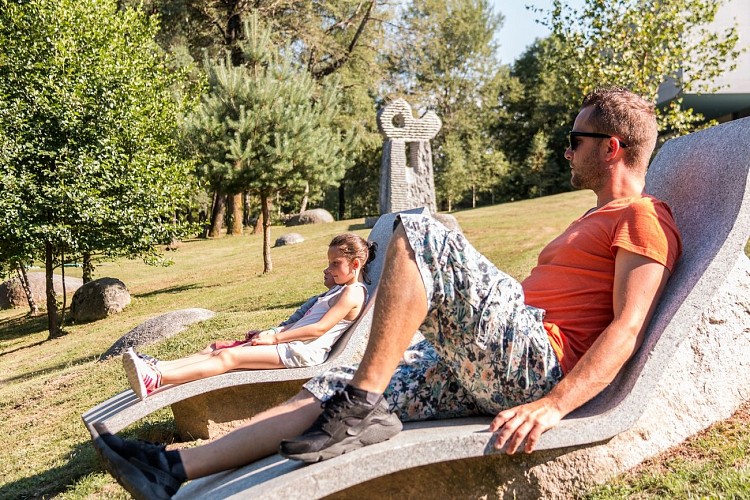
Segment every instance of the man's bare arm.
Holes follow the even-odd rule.
[[[669,271],[662,265],[646,257],[621,249],[616,256],[613,297],[614,319],[574,367],[548,395],[534,402],[518,406],[499,413],[491,423],[490,431],[498,432],[495,447],[500,450],[507,442],[507,453],[515,453],[526,438],[524,451],[530,453],[534,448],[541,434],[558,423],[563,417],[595,396],[610,384],[620,370],[636,351],[642,342],[644,333],[669,276]]]

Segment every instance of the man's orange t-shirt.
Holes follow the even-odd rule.
[[[564,373],[568,373],[613,319],[613,290],[616,254],[619,248],[647,257],[663,265],[671,272],[682,251],[681,239],[670,209],[665,203],[645,194],[641,197],[618,199],[577,219],[564,232],[545,247],[539,256],[537,265],[522,283],[526,304],[545,310],[544,326]]]

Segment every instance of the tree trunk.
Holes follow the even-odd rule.
[[[338,188],[338,220],[344,220],[345,216],[345,187],[343,179]]]
[[[54,258],[53,245],[49,242],[45,242],[45,269],[46,277],[45,281],[48,325],[49,339],[53,339],[62,336],[58,322],[56,296],[54,291],[53,280]]]
[[[226,195],[217,191],[215,194],[212,210],[211,225],[208,236],[211,237],[218,237],[221,235],[221,231],[225,214],[226,202]]]
[[[472,208],[476,208],[476,186],[473,185],[472,188]]]
[[[198,218],[199,224],[201,225],[201,229],[200,238],[207,238],[210,227],[210,225],[207,221],[207,215],[205,210],[200,210]]]
[[[243,226],[250,226],[250,207],[249,192],[245,191],[243,194]]]
[[[91,259],[91,254],[85,251],[82,258],[83,262],[82,263],[82,280],[84,284],[91,282],[93,278],[94,266]]]
[[[263,224],[263,255],[264,267],[263,274],[268,273],[272,271],[272,264],[270,250],[271,246],[270,242],[271,238],[270,207],[271,203],[266,193],[261,193],[261,208]]]
[[[238,193],[231,196],[227,196],[228,208],[230,215],[230,219],[227,230],[227,235],[241,235],[243,230],[243,225],[242,218],[243,214],[242,193]]]
[[[59,322],[61,331],[63,326],[65,322],[65,317],[67,302],[67,292],[65,278],[65,258],[64,251],[61,251],[61,268],[62,290],[62,294],[63,300],[62,305]]]
[[[33,294],[31,288],[25,268],[23,264],[19,262],[16,269],[18,276],[27,299],[30,310],[29,315],[31,316],[35,316],[39,314],[39,309],[33,297]]]
[[[301,213],[307,210],[307,207],[309,199],[309,183],[306,183],[305,186],[304,195],[300,206],[300,210],[299,212]]]

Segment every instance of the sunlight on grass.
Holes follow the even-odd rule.
[[[189,240],[167,256],[175,262],[169,267],[149,267],[138,261],[118,261],[99,265],[95,277],[117,277],[131,290],[132,302],[122,313],[93,323],[66,325],[67,336],[47,341],[46,317],[26,318],[24,309],[0,311],[0,409],[5,446],[0,449],[0,498],[46,497],[77,498],[127,498],[126,494],[100,466],[80,416],[90,408],[128,387],[119,359],[98,361],[100,354],[131,329],[150,318],[176,309],[199,307],[218,312],[214,318],[192,326],[175,337],[144,348],[145,352],[169,359],[190,354],[216,339],[241,337],[247,329],[277,324],[308,297],[322,289],[322,270],[326,264],[326,247],[332,236],[353,229],[364,237],[368,232],[360,219],[323,225],[272,229],[274,238],[286,232],[298,232],[306,238],[302,244],[272,249],[274,269],[270,275],[262,275],[261,238],[255,234],[208,240]],[[540,248],[595,203],[592,193],[576,192],[455,213],[468,239],[502,269],[517,278],[523,278],[534,264]],[[614,483],[591,498],[612,498],[630,495],[709,496],[712,488],[728,492],[728,496],[749,496],[736,484],[739,479],[748,482],[748,461],[743,459],[748,437],[737,438],[731,433],[727,449],[743,442],[730,468],[705,472],[700,463],[687,462],[692,471],[680,472],[691,489],[674,486],[663,472],[650,485],[647,473],[640,480],[644,486]],[[129,427],[123,435],[151,440],[175,441],[171,410],[164,409]],[[674,469],[684,467],[675,461]]]
[[[731,419],[719,423],[691,438],[678,448],[674,448],[646,462],[637,468],[604,486],[592,490],[585,498],[592,499],[659,498],[750,498],[750,460],[747,454],[750,449],[750,429],[747,424],[750,419],[750,403],[746,403]]]

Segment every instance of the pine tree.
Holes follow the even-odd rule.
[[[307,71],[295,64],[290,56],[293,48],[276,49],[271,42],[270,31],[253,16],[247,24],[245,41],[241,45],[245,64],[234,66],[230,52],[217,61],[207,63],[209,90],[196,110],[186,121],[186,131],[200,156],[204,176],[221,185],[225,192],[249,192],[260,197],[263,226],[264,273],[272,270],[270,250],[270,205],[276,194],[302,196],[305,190],[317,191],[338,181],[350,163],[351,140],[336,124],[340,93],[335,85],[318,86]]]

